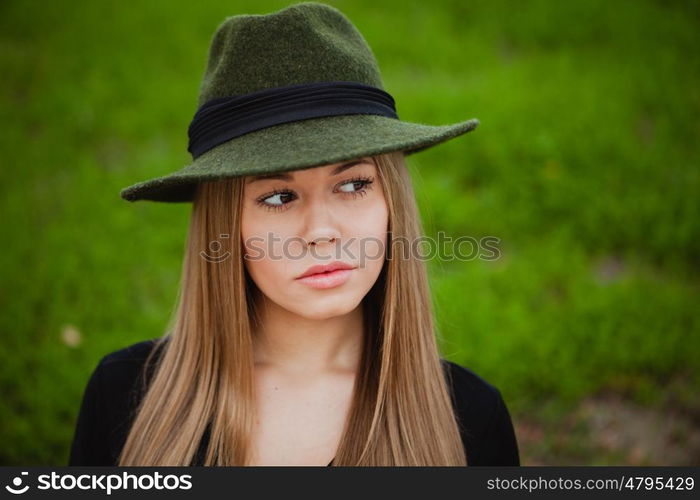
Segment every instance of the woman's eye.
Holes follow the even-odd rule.
[[[294,199],[294,194],[289,191],[279,191],[267,196],[262,197],[256,200],[257,204],[265,208],[272,210],[283,210],[288,203]]]
[[[284,190],[282,191],[276,191],[261,197],[256,200],[257,204],[269,210],[285,210],[290,202],[295,200],[297,197],[293,191]],[[372,189],[373,178],[359,177],[342,183],[337,188],[341,193],[349,195],[353,199],[359,196],[365,196],[368,190]]]
[[[279,206],[284,204],[284,200],[291,201],[287,198],[291,196],[289,193],[278,193],[264,199],[265,202],[271,205]]]
[[[341,185],[340,190],[346,192],[354,192],[359,191],[363,186],[364,188],[365,181],[361,180],[354,180]]]
[[[373,177],[366,177],[363,176],[354,178],[342,183],[338,189],[342,192],[351,195],[353,199],[360,195],[365,196],[368,190],[372,189]]]

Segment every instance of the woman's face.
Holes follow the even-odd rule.
[[[357,160],[264,176],[248,176],[245,180],[241,227],[245,266],[256,285],[269,300],[297,315],[313,319],[324,319],[348,313],[357,307],[376,281],[384,263],[388,220],[388,210],[374,158],[366,157]],[[351,269],[301,278],[313,266],[325,266],[340,262]]]

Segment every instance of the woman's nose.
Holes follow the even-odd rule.
[[[335,243],[341,236],[339,225],[340,221],[338,221],[332,211],[325,205],[321,203],[313,203],[303,216],[305,218],[301,236],[306,241],[309,246],[317,246],[330,243]]]
[[[321,243],[326,242],[333,243],[335,242],[337,238],[335,237],[331,237],[333,238],[316,238],[311,241],[310,241],[306,244],[315,246]]]

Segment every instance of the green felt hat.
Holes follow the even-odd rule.
[[[302,2],[266,15],[239,15],[226,18],[215,31],[210,46],[207,66],[200,86],[197,111],[188,130],[189,148],[194,160],[190,164],[167,175],[140,182],[121,190],[121,197],[128,201],[145,200],[175,202],[192,201],[198,181],[245,175],[257,175],[312,167],[395,151],[411,154],[473,130],[480,123],[475,118],[449,125],[434,125],[406,122],[399,119],[392,96],[385,91],[376,59],[362,35],[344,14],[332,6],[315,2]]]

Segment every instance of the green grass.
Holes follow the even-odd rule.
[[[692,387],[699,386],[700,332],[698,273],[700,266],[700,156],[698,152],[700,97],[700,10],[694,2],[629,1],[511,2],[489,0],[464,2],[335,1],[365,35],[380,63],[386,88],[395,98],[401,119],[442,125],[477,116],[482,122],[476,131],[419,154],[410,160],[428,234],[498,236],[503,257],[495,261],[430,262],[442,348],[446,356],[471,368],[499,387],[515,415],[532,415],[543,401],[552,401],[563,415],[581,399],[602,390],[616,390],[648,405],[657,404],[670,376],[687,373]],[[0,117],[3,121],[0,202],[5,237],[0,264],[0,381],[4,392],[0,402],[0,464],[30,465],[66,463],[77,411],[88,375],[102,355],[133,342],[161,335],[174,303],[190,205],[125,202],[118,197],[120,188],[187,165],[186,129],[196,109],[196,98],[213,29],[229,14],[272,12],[287,2],[144,2],[139,9],[119,2],[0,2]],[[65,344],[60,333],[73,324],[83,339],[75,348]],[[605,262],[618,263],[606,274]],[[580,459],[598,464],[597,456]]]

